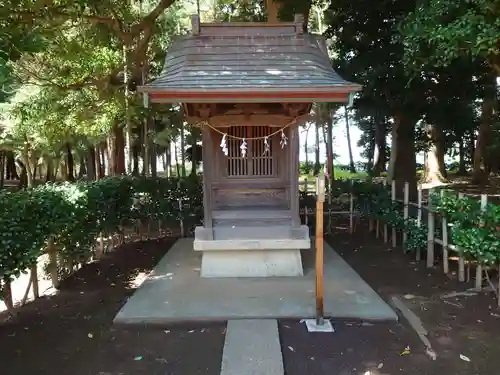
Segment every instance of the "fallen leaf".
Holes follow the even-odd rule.
[[[143,357],[142,356],[138,356],[134,358],[135,361],[139,361],[143,359]]]
[[[377,367],[379,369],[381,369],[382,368],[384,364],[383,363],[379,363]]]
[[[293,347],[289,346],[288,345],[288,349],[293,352],[295,352],[295,349]]]
[[[470,358],[469,358],[466,356],[462,354],[460,354],[460,359],[464,361],[469,362],[471,361]]]
[[[410,354],[410,347],[408,346],[406,346],[404,350],[400,353],[401,356]]]

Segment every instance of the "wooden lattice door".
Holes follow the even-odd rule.
[[[227,163],[227,177],[233,178],[244,177],[274,177],[276,174],[276,168],[274,154],[273,139],[268,137],[268,148],[266,149],[264,138],[272,133],[273,128],[266,126],[233,126],[228,129],[228,136],[227,146],[228,150]],[[246,141],[247,145],[246,156],[243,156],[241,150],[242,140],[231,138],[233,137],[243,138],[251,140]],[[260,138],[258,139],[252,139],[250,138]]]

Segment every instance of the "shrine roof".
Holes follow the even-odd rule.
[[[265,102],[294,101],[309,102],[346,102],[350,93],[361,90],[361,86],[344,80],[333,70],[327,51],[325,40],[319,36],[298,32],[298,23],[282,24],[205,24],[193,25],[193,34],[180,38],[168,49],[163,70],[157,79],[139,88],[141,92],[149,92],[152,102],[212,102],[229,101],[252,102],[258,101]]]

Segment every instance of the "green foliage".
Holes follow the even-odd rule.
[[[12,193],[4,191],[0,192],[0,224],[2,228],[0,235],[0,280],[13,279],[36,262],[37,258],[43,253],[45,245],[49,239],[53,239],[62,259],[74,264],[87,262],[93,256],[93,246],[100,233],[118,233],[122,227],[132,225],[138,221],[161,220],[165,223],[171,223],[181,218],[191,218],[199,223],[202,212],[202,193],[200,180],[195,176],[184,180],[174,179],[118,177],[112,177],[93,182],[81,182],[73,184],[47,184],[35,189],[30,189]]]
[[[500,56],[499,44],[500,38],[500,8],[497,0],[431,0],[419,3],[414,12],[410,13],[402,26],[402,30],[405,37],[405,60],[408,65],[418,67],[430,63],[437,66],[447,66],[459,57],[478,58],[483,61],[487,61],[490,66],[499,72],[500,68],[499,60]]]
[[[425,248],[427,244],[427,237],[428,227],[423,223],[418,224],[416,220],[412,218],[405,219],[403,215],[401,203],[392,201],[389,187],[384,185],[363,181],[359,181],[353,184],[353,192],[356,197],[357,207],[366,217],[371,217],[386,223],[400,231],[407,232],[407,240],[405,244],[405,250],[410,251],[414,251]]]
[[[436,195],[432,197],[433,204],[437,211],[445,217],[450,225],[452,241],[466,257],[476,260],[484,264],[496,264],[500,259],[500,206],[489,203],[482,208],[480,201],[472,197],[466,197],[458,198],[450,192],[447,192],[441,196]]]

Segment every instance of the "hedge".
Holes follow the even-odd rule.
[[[124,227],[135,225],[139,222],[149,222],[154,221],[170,224],[181,219],[191,219],[200,223],[202,215],[202,186],[198,177],[184,179],[113,177],[109,177],[98,181],[57,184],[48,184],[36,188],[14,192],[0,191],[0,278],[3,286],[37,263],[37,259],[49,248],[56,249],[58,259],[63,261],[68,260],[72,263],[85,263],[95,255],[96,239],[102,234],[120,233]]]

